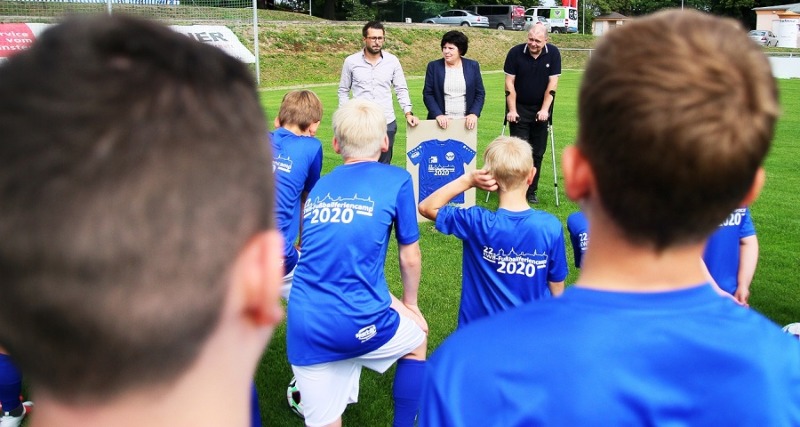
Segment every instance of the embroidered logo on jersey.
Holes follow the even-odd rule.
[[[273,172],[278,171],[289,173],[291,173],[293,161],[288,157],[282,157],[279,155],[273,158]]]
[[[318,197],[313,200],[307,200],[304,209],[304,218],[310,218],[311,224],[320,223],[351,223],[355,215],[373,216],[374,202],[369,198],[359,198],[357,194],[348,198],[340,197],[333,199],[329,193],[324,198],[320,199]]]
[[[437,163],[439,162],[438,158],[439,157],[434,155],[429,158],[429,163]]]
[[[451,151],[448,151],[445,156],[446,160],[452,162],[455,158],[455,153]]]
[[[358,339],[363,343],[374,337],[377,333],[376,327],[374,324],[363,328],[358,331],[355,336]]]
[[[418,158],[421,154],[419,151],[415,150],[415,151],[410,152],[409,157],[412,159]]]
[[[513,248],[508,252],[502,249],[496,252],[492,247],[484,246],[482,255],[483,259],[490,263],[497,265],[496,271],[501,274],[522,275],[529,277],[533,277],[536,273],[536,269],[543,269],[547,267],[547,262],[548,258],[547,254],[540,254],[536,251],[532,254],[521,252],[517,253]]]

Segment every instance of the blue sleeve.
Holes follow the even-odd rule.
[[[462,158],[464,163],[467,164],[471,163],[474,158],[477,152],[466,144],[460,141],[450,140],[458,144],[459,149],[461,158]]]
[[[323,156],[321,143],[320,143],[312,160],[309,169],[307,178],[304,187],[304,192],[309,192],[314,186],[320,178],[321,174],[322,164],[322,160]]]
[[[436,116],[444,114],[441,107],[436,100],[434,85],[436,84],[435,69],[436,61],[432,61],[428,63],[425,78],[423,92],[423,100],[428,112],[427,119],[434,119]]]
[[[480,66],[477,61],[473,61],[474,64],[473,71],[474,69],[473,76],[475,87],[475,95],[474,100],[471,105],[467,114],[474,114],[480,117],[485,100],[485,89],[483,84],[482,77],[480,70]]]
[[[417,211],[413,190],[413,186],[410,174],[406,173],[407,178],[401,186],[397,198],[397,209],[395,221],[395,231],[397,240],[399,244],[410,244],[419,240],[419,228],[416,215]]]
[[[470,238],[473,221],[473,216],[471,211],[481,209],[477,207],[463,208],[451,205],[445,205],[438,211],[436,221],[436,229],[442,233],[448,235],[452,235],[462,240]]]
[[[422,142],[411,150],[407,152],[407,156],[413,165],[418,165],[422,159],[423,154],[425,146],[425,142]]]

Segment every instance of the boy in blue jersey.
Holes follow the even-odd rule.
[[[69,18],[45,31],[27,51],[16,53],[0,66],[0,258],[0,341],[23,373],[38,406],[26,423],[27,427],[105,427],[250,426],[251,385],[256,366],[282,313],[280,298],[282,239],[274,224],[273,183],[266,123],[253,76],[246,65],[215,47],[200,43],[157,23],[133,17],[100,15]],[[2,372],[3,410],[12,410],[6,399],[19,399],[14,373]]]
[[[588,222],[584,213],[580,211],[576,211],[569,215],[567,219],[567,226],[574,257],[574,264],[576,268],[581,268],[583,256],[588,248],[589,236]]]
[[[759,254],[759,245],[749,208],[743,207],[734,210],[721,224],[708,240],[703,256],[703,260],[712,277],[721,289],[734,296],[740,304],[747,305],[750,293],[750,285],[754,276]]]
[[[557,298],[532,303],[476,322],[453,334],[429,359],[420,412],[420,426],[575,426],[711,425],[800,426],[800,343],[763,316],[717,294],[707,282],[700,260],[707,238],[734,208],[751,203],[764,183],[763,161],[768,151],[779,112],[776,84],[766,57],[738,22],[693,11],[670,10],[639,18],[603,36],[584,73],[578,99],[579,124],[576,145],[566,148],[562,161],[567,196],[579,202],[590,223],[591,239],[577,282]]]
[[[395,426],[412,426],[416,417],[425,362],[427,325],[416,303],[421,270],[421,257],[418,242],[419,236],[411,176],[407,171],[377,162],[380,154],[388,149],[385,120],[379,105],[367,100],[351,100],[338,109],[333,116],[334,150],[343,157],[344,163],[320,179],[310,193],[305,205],[303,223],[303,254],[296,269],[287,315],[287,350],[298,387],[301,391],[306,426],[340,425],[346,404],[357,402],[361,369],[365,367],[383,373],[397,360],[393,392]],[[396,235],[403,289],[402,301],[389,292],[384,272],[386,254],[392,229]]]
[[[300,255],[298,248],[295,244],[298,238],[302,214],[302,208],[309,192],[320,178],[322,163],[322,143],[314,136],[320,123],[323,111],[321,102],[314,92],[307,90],[289,91],[284,97],[278,115],[275,119],[276,130],[271,134],[271,140],[276,191],[275,212],[277,225],[284,238],[284,279],[281,293],[284,300],[289,298],[294,270]]]
[[[461,299],[458,322],[460,328],[475,320],[536,300],[560,295],[564,289],[564,281],[568,273],[562,224],[556,217],[546,212],[531,209],[526,200],[526,192],[535,174],[530,145],[521,138],[502,136],[490,143],[484,154],[484,168],[464,175],[440,188],[420,203],[418,208],[421,215],[436,222],[436,229],[445,234],[452,234],[462,240],[463,246]],[[496,212],[479,207],[461,208],[447,204],[453,197],[473,187],[479,187],[486,190],[498,190],[499,206]]]

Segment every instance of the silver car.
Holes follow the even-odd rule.
[[[455,10],[448,10],[434,17],[428,18],[423,21],[423,23],[440,24],[458,26],[485,27],[489,28],[489,21],[487,17],[474,14],[465,10]]]
[[[766,30],[751,30],[748,35],[751,39],[760,44],[767,47],[772,46],[778,46],[778,39],[776,35],[772,31]]]

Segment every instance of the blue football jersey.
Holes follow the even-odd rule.
[[[675,291],[649,293],[599,291],[572,285],[561,297],[540,301],[475,322],[451,335],[429,358],[420,406],[419,427],[476,426],[490,427],[579,426],[800,426],[800,343],[763,316],[716,294],[708,284]]]
[[[423,200],[438,189],[464,174],[466,165],[472,161],[476,154],[474,150],[464,143],[456,140],[449,139],[444,141],[434,140],[424,141],[406,154],[413,164],[419,166],[418,176],[419,196],[418,200]],[[464,194],[462,193],[452,198],[451,203],[465,203]]]
[[[720,287],[728,293],[734,294],[738,285],[738,275],[740,256],[740,239],[755,235],[756,231],[748,208],[740,208],[733,211],[710,237],[705,248],[703,259],[711,275]]]
[[[453,206],[444,206],[437,212],[436,229],[445,234],[451,234],[462,240],[462,290],[458,321],[459,328],[475,320],[531,301],[551,297],[548,282],[564,281],[568,273],[562,224],[556,217],[546,212],[530,209],[518,213],[502,209],[495,212],[480,207],[460,208]]]
[[[585,216],[580,210],[569,215],[567,219],[567,228],[569,233],[571,245],[573,250],[575,268],[581,268],[583,256],[588,248],[589,238],[589,225]]]
[[[301,213],[300,199],[302,193],[310,191],[319,179],[322,166],[322,148],[321,143],[318,139],[308,136],[299,136],[283,128],[278,128],[271,135],[271,141],[273,160],[273,170],[275,177],[275,210],[276,224],[284,239],[284,270],[286,274],[295,267],[298,259],[298,253],[294,245],[298,236]]]
[[[304,210],[302,238],[303,254],[295,270],[292,292],[287,311],[287,347],[290,364],[304,366],[360,356],[380,347],[394,335],[399,324],[399,314],[390,308],[391,300],[384,272],[386,253],[392,229],[399,244],[411,244],[420,239],[411,176],[403,169],[375,162],[361,162],[339,166],[320,179],[309,195]]]

